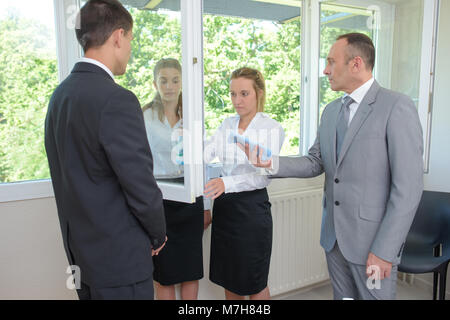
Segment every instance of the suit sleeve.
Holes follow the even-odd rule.
[[[402,96],[393,108],[387,124],[387,138],[389,161],[391,173],[391,182],[389,199],[387,203],[386,211],[370,251],[377,256],[389,262],[396,263],[400,258],[403,245],[415,215],[423,189],[423,149],[422,130],[417,111],[411,99]]]
[[[117,177],[131,212],[135,216],[150,238],[153,248],[158,248],[165,242],[166,228],[163,205],[162,194],[153,175],[153,161],[146,133],[143,116],[138,100],[131,92],[123,90],[111,96],[108,104],[102,113],[100,121],[99,132],[100,141],[107,155],[109,162]]]
[[[324,172],[323,164],[321,156],[320,147],[320,143],[319,132],[313,145],[309,150],[308,155],[300,157],[279,157],[273,156],[273,168],[271,171],[275,173],[269,178],[287,178],[291,177],[298,178],[309,178],[318,176]]]

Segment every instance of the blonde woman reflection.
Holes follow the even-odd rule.
[[[259,173],[248,161],[245,154],[233,140],[233,135],[240,134],[263,147],[271,149],[274,155],[279,153],[284,140],[284,131],[279,123],[263,113],[266,93],[265,82],[261,73],[257,70],[249,68],[240,68],[232,73],[230,84],[230,93],[232,102],[237,114],[225,119],[205,148],[205,158],[207,163],[217,157],[223,165],[222,177],[210,180],[205,187],[205,196],[214,199],[211,241],[210,280],[224,288],[226,299],[244,299],[246,295],[253,299],[270,299],[270,293],[267,285],[272,245],[272,219],[269,199],[266,188],[269,183],[268,177]]]
[[[176,299],[175,284],[181,284],[181,299],[190,300],[197,299],[198,293],[198,280],[203,277],[202,237],[204,228],[208,226],[211,220],[210,211],[204,211],[203,198],[199,197],[194,204],[189,204],[172,201],[164,200],[164,206],[167,228],[167,235],[169,239],[163,252],[154,257],[154,279],[156,283],[157,300],[172,300]],[[182,133],[182,85],[181,66],[177,59],[168,58],[160,60],[154,68],[154,86],[157,92],[155,98],[143,108],[146,130],[154,161],[154,174],[157,179],[178,179],[182,182],[184,163],[183,165]]]

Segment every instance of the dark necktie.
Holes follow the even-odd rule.
[[[343,102],[339,116],[336,129],[336,162],[337,162],[345,136],[348,126],[350,111],[349,107],[354,101],[350,96],[346,96],[343,100]]]

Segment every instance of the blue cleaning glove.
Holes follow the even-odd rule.
[[[233,143],[239,143],[245,146],[245,144],[249,144],[250,150],[253,150],[257,145],[259,148],[259,152],[261,152],[262,152],[261,160],[265,161],[269,160],[272,156],[272,153],[270,149],[264,147],[249,140],[249,138],[236,133],[231,133],[229,137],[229,141]],[[259,155],[259,153],[258,152],[258,157]]]

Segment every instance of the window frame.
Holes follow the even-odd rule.
[[[180,0],[181,8],[181,15],[183,82],[185,86],[185,94],[183,94],[183,104],[186,109],[183,129],[185,138],[184,140],[185,180],[183,185],[170,184],[158,181],[158,184],[165,199],[187,202],[195,202],[195,199],[203,193],[203,144],[194,143],[203,138],[203,71],[202,25],[195,21],[201,21],[202,7],[202,0]],[[60,82],[68,76],[76,62],[82,57],[81,49],[77,41],[74,31],[76,23],[76,14],[80,8],[81,0],[54,0],[54,15],[57,46],[58,78]],[[51,179],[24,181],[0,184],[0,203],[5,202],[54,197]]]
[[[80,57],[80,51],[77,46],[76,38],[74,32],[67,27],[71,22],[75,23],[74,14],[79,8],[80,0],[54,0],[54,18],[56,38],[58,77],[59,83],[69,74],[73,66],[73,61]],[[45,179],[41,180],[35,180],[6,183],[0,184],[0,203],[7,202],[28,200],[54,197],[54,194],[51,179]]]
[[[440,0],[425,0],[423,10],[422,43],[418,112],[423,131],[424,155],[424,173],[428,173],[429,169],[430,146],[431,142],[431,126],[433,99],[435,59],[436,54],[438,21]],[[304,115],[301,119],[303,128],[301,132],[305,137],[301,140],[301,154],[306,155],[310,146],[314,143],[319,123],[319,72],[323,72],[319,69],[320,31],[320,4],[329,0],[304,0],[308,11],[308,24],[304,26],[304,31],[309,30],[306,36],[311,35],[308,43],[310,47],[310,52],[303,51],[302,56],[309,56],[305,63],[310,66],[303,75],[303,87],[307,88],[305,94],[305,101],[301,108]],[[387,52],[392,52],[393,31],[391,35],[383,35],[387,40],[381,44],[382,49],[377,51],[377,59],[376,64],[384,63],[391,64],[391,60]],[[369,0],[374,6],[367,7],[375,11],[377,29],[383,23],[382,19],[389,12],[391,5],[377,0]],[[361,1],[353,0],[339,0],[332,3],[336,5],[352,5],[361,6]],[[378,51],[386,53],[380,56]],[[379,76],[375,69],[375,77]],[[380,33],[375,36],[380,38]]]
[[[185,174],[185,186],[176,186],[158,182],[165,199],[188,202],[194,202],[196,197],[202,195],[205,177],[203,157],[203,144],[195,143],[204,137],[204,116],[203,106],[204,102],[203,63],[203,0],[180,0],[181,7],[183,84],[184,88],[183,105],[187,106],[186,118],[184,120],[184,135],[189,138],[184,140]],[[302,4],[301,85],[299,155],[307,154],[316,137],[319,121],[319,82],[320,18],[320,4],[323,0],[302,0]],[[438,21],[440,0],[431,0],[424,3],[419,102],[418,112],[424,133],[424,151],[425,173],[428,173],[430,145],[436,47],[436,36]],[[55,22],[57,45],[58,75],[60,81],[66,77],[81,56],[81,49],[77,42],[73,29],[67,28],[68,24],[74,24],[74,9],[79,10],[81,0],[54,0]],[[18,201],[54,197],[51,180],[47,179],[0,184],[0,202]],[[347,0],[349,4],[355,0]]]

